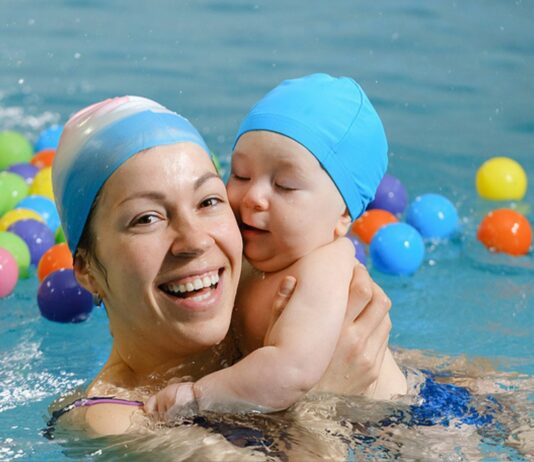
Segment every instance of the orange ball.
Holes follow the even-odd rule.
[[[73,258],[67,243],[61,243],[53,246],[46,251],[42,256],[39,262],[37,272],[40,283],[45,279],[47,275],[60,269],[73,269]]]
[[[532,241],[532,229],[530,224],[524,216],[514,210],[508,209],[498,209],[488,213],[481,222],[478,229],[477,237],[490,251],[497,252],[501,252],[516,256],[524,255],[529,251]]]
[[[387,224],[399,222],[398,221],[397,217],[388,211],[380,209],[372,209],[367,211],[352,224],[351,232],[357,236],[360,240],[366,244],[370,243],[375,233],[382,227]]]
[[[40,169],[51,166],[54,158],[55,153],[55,149],[44,149],[35,154],[30,161],[32,165]]]

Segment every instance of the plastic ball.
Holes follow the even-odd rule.
[[[357,237],[350,234],[349,233],[346,237],[351,241],[355,248],[355,257],[358,259],[361,264],[366,265],[367,261],[367,256],[366,254],[364,245],[357,239]]]
[[[532,229],[530,224],[524,216],[514,210],[508,209],[498,209],[488,213],[480,223],[477,233],[477,237],[490,251],[506,253],[515,256],[525,255],[530,249],[532,242]]]
[[[0,170],[3,170],[14,164],[20,163],[29,162],[33,154],[33,150],[31,145],[27,139],[20,133],[13,131],[0,131]]]
[[[397,216],[400,216],[406,208],[408,201],[408,195],[405,188],[399,179],[386,173],[383,178],[378,187],[374,200],[368,205],[367,209],[379,209],[386,210]]]
[[[377,231],[383,226],[387,224],[398,222],[398,219],[392,213],[385,210],[377,209],[373,209],[365,212],[352,224],[351,232],[359,238],[364,244],[369,244]]]
[[[459,219],[457,211],[455,207],[450,200],[443,196],[438,194],[425,194],[416,198],[410,205],[406,213],[406,222],[416,228],[423,237],[427,239],[445,239],[451,236],[459,228]]]
[[[93,308],[92,295],[86,290],[79,285],[75,278],[73,270],[69,269],[62,269],[49,274],[39,286],[37,297],[38,304],[41,314],[47,319],[51,321],[67,323],[84,321],[89,315]]]
[[[34,146],[35,152],[50,148],[55,149],[57,148],[63,130],[63,126],[59,125],[54,125],[41,131],[36,141]]]
[[[29,186],[22,177],[14,173],[8,172],[0,172],[0,216],[10,210],[28,194]]]
[[[485,199],[494,200],[521,200],[525,195],[528,183],[526,174],[522,166],[516,161],[507,157],[494,157],[483,163],[476,173],[476,188],[480,196]]]
[[[35,177],[30,187],[29,193],[32,195],[39,195],[47,197],[52,200],[54,200],[52,185],[51,167],[45,167],[38,172]]]
[[[11,210],[4,214],[0,219],[0,231],[5,231],[14,223],[21,220],[29,219],[33,219],[44,223],[44,220],[36,211],[19,208],[17,209]]]
[[[54,231],[59,227],[60,221],[58,212],[54,202],[46,197],[36,195],[32,195],[26,197],[16,205],[16,208],[22,208],[28,210],[32,210],[38,213],[42,217],[49,228]]]
[[[62,243],[66,243],[66,238],[62,227],[61,226],[57,228],[55,235],[55,240],[56,244]]]
[[[6,297],[7,295],[11,294],[15,287],[18,280],[18,267],[17,263],[15,259],[7,249],[0,248],[0,298]]]
[[[425,249],[423,239],[417,230],[411,226],[405,223],[394,223],[383,227],[377,232],[370,245],[370,254],[373,265],[378,271],[388,274],[399,275],[409,275],[414,273],[421,265],[424,259]]]
[[[18,274],[20,278],[24,279],[29,277],[30,257],[30,252],[28,247],[24,240],[14,233],[5,231],[0,233],[0,247],[10,252],[11,255],[15,258],[18,268]]]
[[[213,152],[212,151],[210,156],[213,163],[218,173],[220,174],[222,173],[222,169],[220,161],[217,155]]]
[[[39,169],[30,163],[17,163],[19,164],[14,164],[7,168],[6,171],[12,173],[16,174],[23,178],[28,185],[32,183],[35,176],[39,170]]]
[[[40,169],[47,167],[51,167],[52,165],[55,154],[55,149],[44,149],[44,150],[37,152],[33,157],[30,162],[33,165]]]
[[[16,234],[26,242],[30,251],[30,260],[33,265],[37,266],[43,254],[51,247],[55,244],[55,239],[54,234],[44,223],[31,219],[17,221],[8,228],[8,231]]]
[[[73,269],[73,257],[66,243],[60,243],[52,246],[44,253],[39,262],[37,272],[39,281],[42,281],[49,274],[60,269]]]

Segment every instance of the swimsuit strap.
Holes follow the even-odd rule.
[[[42,430],[42,435],[48,439],[54,439],[54,435],[55,427],[59,418],[73,409],[83,407],[88,407],[100,404],[116,404],[141,407],[144,403],[140,401],[122,399],[113,397],[88,397],[84,398],[78,399],[53,412],[51,417],[46,424],[46,428]]]

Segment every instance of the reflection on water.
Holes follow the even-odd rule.
[[[494,371],[487,363],[480,364],[457,357],[435,357],[416,352],[403,351],[396,354],[400,361],[411,366],[408,373],[413,393],[395,402],[376,402],[364,398],[323,395],[312,396],[285,412],[274,414],[224,415],[209,414],[176,422],[174,427],[153,426],[126,436],[88,439],[85,435],[78,435],[58,427],[55,441],[61,445],[63,454],[72,459],[110,460],[125,457],[129,460],[146,460],[150,458],[166,461],[194,461],[217,460],[225,461],[392,460],[445,460],[450,461],[501,460],[528,460],[534,449],[532,436],[534,408],[532,396],[534,381],[531,377]],[[435,382],[454,389],[461,395],[467,388],[472,393],[468,401],[457,401],[449,396],[437,406],[426,406],[421,388],[426,376],[417,370],[433,371]],[[434,391],[432,399],[436,402],[442,399]]]

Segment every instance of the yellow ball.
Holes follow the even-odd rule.
[[[35,177],[30,187],[29,195],[38,195],[46,197],[52,200],[54,200],[52,185],[52,171],[51,167],[45,167],[38,172]]]
[[[22,209],[14,209],[4,214],[0,219],[0,232],[5,231],[14,223],[21,220],[28,219],[34,219],[40,222],[44,222],[43,218],[36,212],[32,210],[26,209],[20,208]]]
[[[521,165],[513,159],[506,157],[494,157],[483,163],[477,172],[476,177],[476,187],[479,194],[482,198],[492,200],[520,200],[525,196],[527,188],[527,177],[525,172]]]

